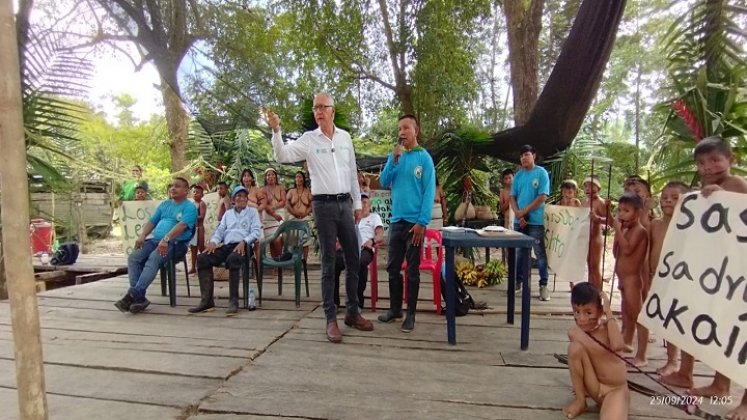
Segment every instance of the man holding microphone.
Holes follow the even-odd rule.
[[[431,213],[436,190],[434,165],[430,154],[418,144],[419,125],[415,115],[405,115],[400,117],[398,125],[399,139],[382,172],[380,181],[383,188],[391,188],[392,204],[392,215],[389,236],[387,270],[389,277],[390,299],[390,308],[387,313],[378,317],[379,321],[388,323],[402,318],[403,286],[403,278],[400,272],[403,260],[407,260],[408,280],[408,288],[407,315],[401,327],[401,331],[410,333],[415,327],[415,314],[419,292],[421,248],[426,228],[431,219]]]

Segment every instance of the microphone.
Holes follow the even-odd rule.
[[[402,146],[404,142],[404,138],[403,137],[399,137],[397,141],[397,145]]]

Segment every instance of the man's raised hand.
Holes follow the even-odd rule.
[[[274,112],[267,108],[262,107],[262,113],[265,120],[272,130],[274,132],[278,132],[280,128],[280,120],[278,115]]]

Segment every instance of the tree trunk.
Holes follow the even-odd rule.
[[[542,21],[542,13],[544,5],[544,0],[504,0],[503,5],[504,13],[507,21],[510,71],[514,109],[514,119],[516,127],[522,125],[528,120],[538,95],[538,80],[537,76],[539,56],[538,44]]]
[[[26,165],[27,160],[23,121],[21,87],[17,41],[11,0],[0,1],[0,72],[3,76],[0,86],[0,189],[4,192],[0,198],[0,206],[3,210],[0,219],[2,229],[3,255],[5,259],[4,271],[8,289],[15,361],[17,390],[20,419],[46,420],[48,416],[40,326],[35,284],[30,256],[29,221],[29,198]],[[13,410],[5,407],[4,412]]]
[[[162,95],[165,108],[166,117],[169,134],[169,146],[172,163],[171,162],[172,172],[177,172],[186,167],[186,149],[188,129],[188,118],[183,106],[180,98],[171,88],[169,84],[162,80]]]

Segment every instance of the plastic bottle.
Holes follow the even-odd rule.
[[[48,253],[42,253],[40,257],[41,262],[44,266],[45,265],[49,264],[50,260],[50,257]]]
[[[252,311],[256,309],[255,302],[255,292],[254,288],[250,288],[248,298],[248,311]]]

